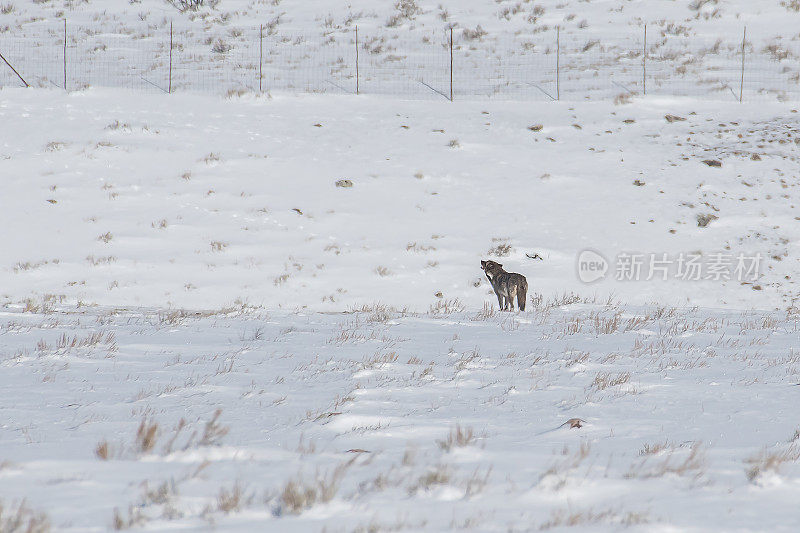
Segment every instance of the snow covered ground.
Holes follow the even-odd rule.
[[[605,298],[612,293],[627,302],[784,309],[797,298],[797,221],[798,115],[793,107],[780,103],[755,107],[680,100],[638,100],[629,106],[604,103],[422,102],[327,96],[222,99],[185,95],[137,95],[105,89],[74,93],[16,90],[0,93],[0,115],[6,135],[0,146],[6,200],[0,219],[5,231],[0,274],[0,298],[7,303],[63,303],[211,309],[242,302],[268,308],[338,311],[374,301],[422,312],[443,299],[456,299],[478,309],[491,295],[478,263],[489,256],[530,278],[532,290],[547,296],[568,291]],[[588,286],[576,274],[577,257],[585,248],[600,252],[610,264],[606,278]],[[701,281],[678,272],[680,255],[702,254]],[[636,255],[642,264],[639,280],[621,280],[622,254]],[[738,257],[760,257],[756,276],[735,273]],[[666,253],[669,273],[650,272],[653,254],[660,261]],[[720,252],[728,264],[725,276],[715,276],[712,270]],[[353,187],[336,187],[343,178]],[[668,122],[666,114],[686,119]],[[544,261],[528,259],[537,252]]]
[[[0,496],[9,515],[24,498],[26,513],[44,512],[53,528],[78,531],[133,527],[356,531],[473,529],[500,531],[564,527],[657,530],[793,530],[798,518],[797,422],[791,411],[797,396],[796,224],[797,114],[783,103],[757,108],[681,100],[542,105],[488,102],[417,102],[326,96],[221,99],[182,95],[145,96],[109,90],[74,92],[7,90],[0,93],[0,114],[6,135],[0,148],[4,183],[0,338],[3,391]],[[529,309],[520,314],[496,313],[495,299],[478,266],[487,257],[529,276]],[[646,266],[634,280],[622,280],[621,254],[672,258],[699,253],[703,280],[681,279],[676,262],[650,276]],[[711,279],[715,252],[763,257],[753,279]],[[588,248],[608,259],[606,277],[591,284],[582,283],[576,259]],[[571,418],[582,418],[582,428],[559,427]]]
[[[769,101],[757,106],[728,101],[657,96],[612,98],[596,87],[586,101],[462,98],[455,101],[337,95],[236,92],[226,98],[181,91],[171,95],[95,87],[76,91],[12,89],[4,72],[0,94],[0,225],[4,228],[0,262],[0,529],[91,531],[134,528],[150,530],[409,531],[476,530],[795,531],[800,520],[800,427],[794,412],[798,391],[798,152],[800,124],[797,103]],[[280,16],[276,32],[320,33],[306,44],[324,56],[357,22],[361,28],[406,44],[451,22],[488,31],[473,46],[498,51],[528,30],[540,35],[559,22],[565,39],[639,29],[644,22],[668,30],[654,53],[685,36],[690,73],[709,70],[709,51],[691,47],[744,24],[761,39],[752,51],[780,55],[798,40],[795,3],[692,2],[651,6],[643,2],[565,2],[539,13],[532,2],[420,2],[421,10],[390,25],[396,3],[355,2],[343,11],[313,3],[223,1],[183,15],[160,2],[144,0],[99,10],[93,3],[51,2],[0,4],[0,45],[21,33],[33,39],[62,15],[92,31],[78,35],[76,47],[110,43],[136,20],[160,31],[170,20],[202,27],[180,51],[200,56],[218,39],[242,48],[236,29]],[[490,258],[527,277],[531,288],[525,313],[501,313],[478,262]],[[791,52],[774,63],[788,79],[800,70]],[[45,71],[59,66],[56,55],[42,60]]]
[[[45,511],[56,530],[80,531],[135,527],[143,529],[313,531],[521,531],[541,529],[663,531],[794,531],[796,527],[800,446],[795,408],[798,392],[797,314],[589,304],[545,301],[523,314],[440,310],[415,315],[373,305],[348,313],[291,313],[243,308],[204,314],[135,309],[89,309],[41,314],[7,311],[2,314],[3,438],[0,496],[7,504],[24,497],[28,509]],[[561,424],[580,417],[581,428]]]

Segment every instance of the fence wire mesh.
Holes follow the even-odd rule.
[[[333,31],[311,34],[279,32],[268,26],[232,30],[225,38],[207,36],[203,30],[189,25],[175,26],[171,36],[169,22],[134,27],[120,24],[113,27],[65,26],[61,24],[41,23],[23,36],[14,36],[10,30],[0,34],[0,52],[31,86],[79,89],[90,87],[116,87],[144,91],[187,91],[222,94],[271,91],[351,94],[358,92],[415,99],[450,98],[452,75],[452,95],[454,99],[561,100],[597,100],[623,98],[627,95],[684,96],[708,99],[736,100],[757,101],[800,101],[800,43],[780,39],[758,44],[737,34],[708,40],[670,32],[670,28],[648,28],[647,43],[643,31],[622,36],[557,35],[555,30],[491,38],[462,28],[453,32],[451,73],[450,31],[443,30],[383,34],[379,31],[359,31],[357,43],[355,31]],[[0,86],[13,87],[23,84],[4,63],[0,69]]]

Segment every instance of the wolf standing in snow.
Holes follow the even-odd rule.
[[[481,260],[481,267],[494,290],[498,298],[500,310],[514,310],[514,298],[517,298],[518,305],[520,312],[525,310],[527,290],[528,286],[526,278],[522,275],[517,273],[510,273],[505,271],[500,264],[490,260],[485,261]]]

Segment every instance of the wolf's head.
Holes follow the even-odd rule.
[[[490,260],[485,261],[481,260],[481,268],[485,273],[490,282],[496,274],[503,271],[502,264],[500,264]]]

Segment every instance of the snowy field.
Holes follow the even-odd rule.
[[[797,101],[780,102],[780,87],[770,87],[759,105],[734,103],[728,90],[711,99],[595,93],[558,102],[528,99],[402,99],[380,96],[234,91],[225,98],[183,91],[173,94],[95,87],[72,91],[14,88],[4,71],[0,93],[0,226],[0,532],[103,531],[110,529],[369,532],[409,531],[796,531],[800,522],[800,425],[796,413],[800,382],[798,286],[800,116]],[[668,30],[657,40],[685,36],[687,69],[714,75],[708,50],[690,47],[748,24],[755,52],[782,56],[774,65],[788,80],[800,71],[793,49],[799,39],[796,2],[673,2],[652,10],[642,2],[565,2],[556,6],[526,2],[419,2],[419,12],[400,9],[409,2],[353,2],[345,11],[324,4],[222,0],[182,14],[166,3],[144,0],[102,9],[89,2],[0,3],[0,50],[12,35],[36,40],[62,16],[93,31],[77,36],[76,47],[113,42],[128,24],[146,24],[156,34],[175,16],[177,23],[198,26],[180,51],[200,55],[219,40],[241,49],[248,34],[236,29],[277,19],[275,33],[320,33],[308,45],[324,56],[357,24],[390,43],[373,61],[392,54],[391,41],[454,22],[459,30],[487,30],[474,44],[478,51],[561,25],[565,39],[581,40],[583,32],[639,31],[643,22]],[[525,312],[503,313],[479,265],[488,258],[526,276],[530,287]],[[59,66],[56,55],[43,59],[44,71]]]
[[[76,92],[6,90],[0,94],[0,115],[6,136],[0,149],[4,179],[0,338],[3,388],[0,487],[5,519],[46,520],[55,530],[103,530],[108,528],[368,531],[594,529],[792,531],[798,517],[798,424],[791,408],[797,401],[796,221],[797,115],[786,105],[743,107],[675,100],[580,104],[442,103],[325,96],[220,99],[195,96],[146,96],[99,90]],[[705,262],[716,252],[763,257],[754,279],[680,279],[673,263],[666,278],[619,280],[613,261],[621,254],[696,254]],[[500,313],[478,263],[487,257],[528,276],[531,292],[525,313]],[[579,281],[577,255],[588,247],[609,259],[609,273],[591,285]],[[560,426],[577,417],[582,427]]]
[[[7,503],[25,497],[29,509],[46,511],[55,529],[76,531],[135,528],[166,530],[372,531],[471,530],[792,531],[796,530],[800,445],[795,407],[798,391],[797,314],[622,306],[562,301],[542,302],[523,314],[441,309],[418,315],[375,305],[348,313],[327,314],[237,309],[199,314],[152,310],[90,309],[42,314],[7,311],[2,315],[3,437],[0,495]],[[572,418],[582,419],[581,427],[561,426]]]

